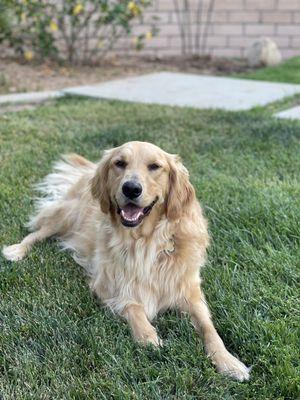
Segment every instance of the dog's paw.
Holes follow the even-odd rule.
[[[155,347],[161,347],[163,346],[163,342],[158,336],[154,328],[153,330],[149,330],[149,332],[145,332],[137,337],[135,337],[139,344],[143,345],[144,346],[151,345]]]
[[[6,259],[12,261],[17,261],[22,260],[25,256],[27,252],[27,248],[25,244],[19,243],[20,244],[16,244],[9,246],[5,246],[2,251],[3,254]]]
[[[158,348],[159,347],[163,347],[163,340],[161,339],[157,336],[154,341],[149,342],[156,347]]]
[[[141,338],[139,338],[138,342],[142,345],[144,346],[151,345],[157,348],[163,346],[163,341],[156,335],[148,335]]]
[[[219,353],[212,356],[213,363],[216,365],[217,371],[241,382],[249,380],[251,368],[246,367],[244,364],[226,350],[223,352]]]

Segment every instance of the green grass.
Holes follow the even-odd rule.
[[[102,150],[134,139],[150,141],[171,152],[180,153],[190,171],[191,178],[209,221],[213,241],[209,252],[207,265],[203,271],[204,287],[216,326],[228,349],[253,368],[250,382],[241,384],[217,374],[204,353],[202,345],[187,317],[172,311],[158,317],[155,324],[165,344],[163,349],[141,348],[133,342],[127,325],[100,305],[91,295],[81,270],[68,253],[59,251],[55,239],[36,246],[25,261],[10,264],[1,257],[0,302],[0,390],[3,399],[203,399],[207,400],[226,399],[296,399],[299,394],[299,346],[299,223],[300,189],[299,124],[274,119],[264,110],[235,113],[138,105],[115,102],[98,102],[71,98],[38,109],[0,117],[1,176],[0,185],[0,245],[11,244],[20,240],[27,232],[23,226],[33,209],[32,186],[51,170],[51,166],[61,153],[78,152],[91,159],[98,159]]]
[[[293,57],[283,62],[278,66],[262,68],[256,70],[252,72],[237,74],[236,77],[250,79],[259,80],[280,82],[300,84],[300,57]]]

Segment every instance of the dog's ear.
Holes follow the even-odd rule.
[[[196,198],[194,189],[192,185],[189,180],[189,174],[187,170],[183,165],[179,156],[175,155],[171,155],[169,162],[170,167],[169,182],[169,192],[167,197],[166,208],[166,215],[169,220],[178,220],[183,214],[188,212],[188,209]]]
[[[112,152],[111,150],[106,150],[102,158],[99,163],[94,176],[91,181],[91,192],[93,197],[99,201],[101,209],[104,213],[108,213],[110,210],[111,203],[109,195],[108,184],[108,176],[109,168]]]

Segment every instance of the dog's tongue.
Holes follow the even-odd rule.
[[[133,204],[129,204],[125,206],[122,208],[121,213],[122,217],[128,220],[135,220],[139,218],[141,214],[142,216],[143,214],[143,208],[137,206]]]

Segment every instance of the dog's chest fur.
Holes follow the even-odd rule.
[[[147,316],[151,319],[162,309],[174,306],[183,291],[183,286],[188,280],[181,278],[188,273],[197,273],[197,270],[189,271],[188,265],[177,265],[181,258],[173,236],[172,228],[166,220],[162,220],[157,226],[151,237],[142,237],[135,239],[130,233],[124,234],[124,230],[120,232],[114,229],[110,223],[103,223],[99,228],[97,235],[98,246],[92,261],[92,274],[91,287],[98,295],[114,312],[121,313],[124,306],[133,303],[140,303],[144,305]]]

